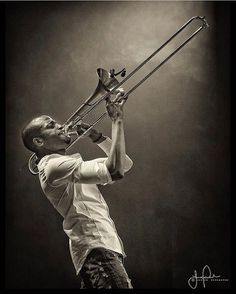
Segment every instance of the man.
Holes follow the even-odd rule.
[[[82,278],[81,288],[111,288],[132,288],[131,282],[122,263],[125,256],[122,242],[117,233],[114,223],[110,217],[108,207],[97,186],[99,184],[106,185],[123,178],[125,173],[132,167],[133,162],[125,153],[125,143],[123,113],[124,104],[126,100],[121,98],[124,94],[123,89],[119,89],[116,97],[117,103],[107,99],[107,111],[112,121],[112,139],[105,136],[95,130],[88,131],[88,136],[95,143],[107,154],[107,158],[99,158],[85,162],[79,153],[71,155],[66,155],[66,149],[71,139],[66,129],[50,117],[43,115],[32,120],[23,130],[22,137],[24,145],[30,150],[36,153],[38,160],[39,179],[42,189],[49,200],[56,209],[63,217],[63,228],[69,239],[69,246],[71,255],[76,271]],[[89,126],[82,124],[77,129],[79,135]]]

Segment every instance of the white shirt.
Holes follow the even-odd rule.
[[[98,183],[104,185],[112,183],[111,177],[105,163],[107,158],[99,158],[88,161],[84,161],[79,153],[71,155],[66,155],[52,154],[43,157],[38,164],[40,184],[46,196],[52,204],[63,217],[63,228],[69,239],[69,246],[72,259],[77,274],[79,273],[87,255],[93,248],[100,247],[112,250],[126,256],[123,247],[122,241],[118,235],[113,221],[110,216],[108,207],[97,186]],[[111,145],[111,138],[107,138],[101,143],[97,145],[108,155]],[[129,170],[133,164],[132,160],[126,155],[125,168],[125,172]]]

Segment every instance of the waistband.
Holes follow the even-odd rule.
[[[96,257],[94,256],[99,257],[97,256],[105,257],[107,253],[108,253],[114,256],[114,257],[117,256],[122,259],[123,262],[123,255],[119,253],[106,248],[101,247],[97,247],[97,248],[92,249],[90,253],[88,255],[86,259],[92,257]]]

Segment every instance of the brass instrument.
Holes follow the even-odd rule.
[[[64,124],[64,126],[70,125],[71,128],[78,126],[82,122],[84,118],[88,116],[91,111],[101,103],[116,93],[119,88],[159,52],[169,43],[181,32],[191,23],[195,20],[200,20],[201,24],[198,29],[197,29],[187,38],[170,54],[160,63],[151,71],[138,82],[129,90],[125,93],[122,99],[127,99],[129,95],[143,83],[152,75],[164,64],[180,50],[203,29],[209,27],[205,17],[199,16],[195,16],[190,19],[182,26],[164,43],[131,72],[120,82],[114,77],[120,74],[123,78],[125,75],[125,69],[122,69],[119,73],[115,73],[115,70],[113,69],[108,72],[107,70],[100,68],[97,69],[97,73],[99,78],[98,84],[95,90],[91,96],[70,116]],[[104,112],[101,116],[92,123],[91,123],[89,128],[85,130],[83,134],[72,140],[67,149],[71,147],[75,142],[82,138],[96,125],[106,116],[107,112]],[[38,174],[37,163],[37,157],[35,153],[31,155],[29,160],[28,165],[30,172],[34,175]]]

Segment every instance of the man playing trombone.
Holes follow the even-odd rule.
[[[124,94],[123,88],[119,88],[113,103],[109,97],[106,103],[107,112],[112,122],[112,138],[106,137],[92,128],[86,135],[108,155],[104,158],[98,158],[84,162],[79,152],[72,155],[66,155],[66,149],[71,141],[69,129],[64,127],[48,116],[44,115],[33,119],[22,131],[22,137],[25,147],[36,153],[38,160],[39,179],[43,191],[56,210],[62,215],[64,232],[68,235],[70,252],[76,272],[82,279],[81,288],[103,288],[107,289],[116,288],[132,288],[131,282],[124,267],[123,262],[125,255],[122,242],[117,233],[114,223],[110,217],[107,205],[98,188],[98,184],[106,185],[123,178],[125,173],[132,167],[133,161],[125,154],[125,138],[124,133],[123,110],[126,99],[121,99]],[[82,123],[75,128],[79,135],[90,126]]]

